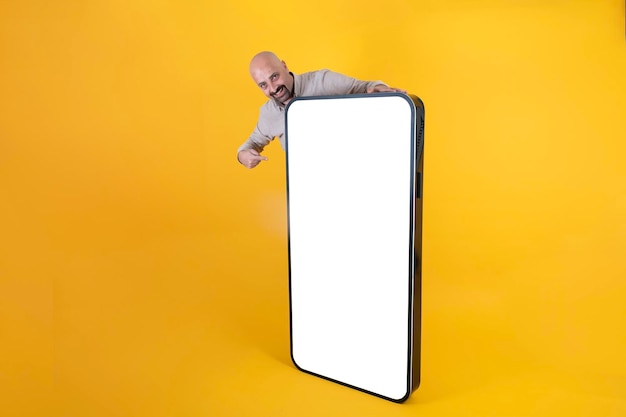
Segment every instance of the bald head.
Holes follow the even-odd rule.
[[[293,86],[294,82],[285,62],[280,60],[273,52],[268,51],[264,51],[255,55],[252,59],[250,63],[249,69],[251,77],[268,98],[272,98],[283,104],[287,104],[293,97]]]
[[[281,61],[275,53],[268,51],[258,52],[251,60],[249,69],[252,76],[253,71],[262,66],[269,65],[280,65]]]

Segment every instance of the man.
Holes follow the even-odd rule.
[[[389,87],[381,81],[362,81],[328,70],[315,71],[301,74],[295,74],[289,71],[285,62],[280,60],[273,52],[264,51],[259,53],[252,58],[249,69],[251,77],[257,85],[270,100],[261,107],[257,125],[247,141],[238,150],[238,160],[241,164],[250,169],[255,167],[262,161],[266,161],[267,157],[260,155],[264,148],[273,138],[278,137],[282,147],[285,148],[285,140],[284,136],[285,124],[284,108],[294,97],[307,96],[334,95],[383,92],[406,92],[403,90]]]

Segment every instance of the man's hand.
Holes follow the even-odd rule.
[[[256,150],[250,149],[246,149],[248,150],[243,150],[238,153],[238,159],[241,164],[250,169],[255,167],[262,161],[267,161],[268,158],[259,154]]]
[[[386,92],[396,92],[405,93],[406,95],[406,90],[395,88],[390,87],[380,84],[375,86],[367,88],[367,93]]]

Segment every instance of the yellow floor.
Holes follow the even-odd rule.
[[[444,296],[427,267],[425,271],[422,370],[422,386],[401,406],[300,372],[289,361],[288,296],[284,239],[267,234],[269,252],[259,253],[243,234],[219,237],[224,250],[216,254],[206,250],[210,242],[182,239],[93,254],[68,263],[65,273],[85,280],[59,280],[55,287],[54,334],[54,388],[57,416],[378,416],[409,415],[432,416],[626,416],[626,374],[589,371],[588,361],[581,368],[550,366],[519,348],[510,335],[487,332],[488,322],[474,323],[466,317],[475,316],[483,306],[460,306],[444,313],[436,304]],[[493,312],[493,319],[511,312],[506,309]]]

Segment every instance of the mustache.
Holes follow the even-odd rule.
[[[286,91],[288,96],[291,96],[291,92],[285,85],[281,85],[277,87],[276,90],[270,93],[270,96],[275,97],[278,93],[280,90],[284,88]]]

